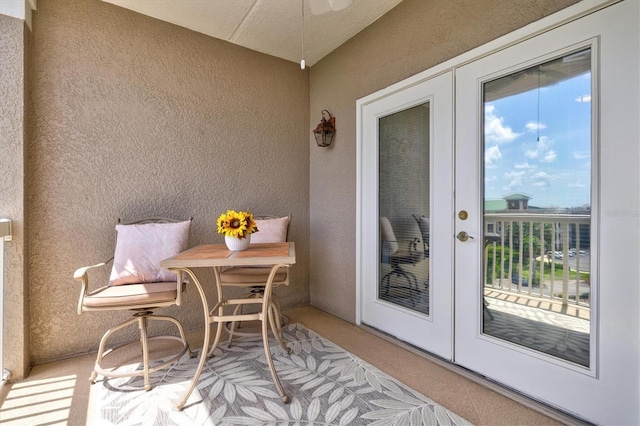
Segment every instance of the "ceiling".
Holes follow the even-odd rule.
[[[304,58],[307,65],[311,66],[401,2],[403,0],[102,0],[119,6],[260,52],[299,63],[302,58],[302,2],[304,2]]]

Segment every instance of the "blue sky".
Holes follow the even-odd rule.
[[[591,74],[587,73],[555,84],[485,103],[485,199],[500,199],[512,193],[524,193],[531,197],[529,204],[538,207],[572,207],[590,205],[591,149]]]

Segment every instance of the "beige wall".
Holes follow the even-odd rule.
[[[80,287],[71,278],[76,267],[108,259],[114,252],[114,226],[118,218],[129,220],[151,216],[194,217],[190,244],[223,242],[214,225],[218,215],[228,209],[249,209],[255,213],[294,215],[289,237],[296,241],[297,259],[290,288],[278,290],[285,308],[309,303],[308,277],[309,139],[309,77],[297,64],[261,54],[96,0],[49,0],[40,2],[35,13],[32,73],[33,132],[28,163],[30,170],[28,214],[30,235],[29,282],[31,301],[31,360],[35,363],[95,350],[105,328],[128,316],[99,313],[75,314]],[[188,289],[185,295],[187,309],[171,309],[189,330],[203,327],[203,315],[195,289]]]
[[[310,119],[312,127],[320,120],[320,111],[327,108],[336,118],[336,141],[331,149],[310,148],[310,184],[311,268],[311,304],[348,321],[355,321],[356,298],[355,294],[356,158],[356,103],[358,99],[427,69],[572,4],[578,0],[492,0],[480,1],[458,0],[404,0],[398,6],[315,65],[311,68]]]
[[[25,267],[26,250],[25,207],[25,172],[24,161],[28,137],[27,108],[28,80],[25,76],[28,63],[29,31],[22,20],[0,15],[0,217],[11,219],[13,240],[4,244],[4,271],[0,271],[4,279],[3,310],[3,366],[20,376],[28,369],[29,361],[29,316],[27,280],[27,271]]]

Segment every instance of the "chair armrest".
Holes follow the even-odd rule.
[[[110,260],[106,262],[102,262],[97,264],[83,267],[77,269],[74,273],[74,279],[78,281],[83,281],[89,270],[100,267],[105,266],[111,259]]]
[[[81,286],[79,300],[77,309],[77,313],[80,315],[83,311],[83,300],[88,291],[89,279],[88,274],[89,270],[105,266],[105,265],[113,260],[113,257],[107,261],[92,265],[79,268],[75,271],[73,276],[74,280],[81,282]]]

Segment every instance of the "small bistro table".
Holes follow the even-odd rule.
[[[265,353],[272,377],[283,402],[288,403],[290,399],[285,393],[275,370],[268,342],[268,329],[270,324],[274,335],[284,350],[290,353],[291,349],[286,346],[282,338],[281,331],[274,320],[270,315],[272,307],[271,295],[273,280],[279,268],[289,266],[296,263],[295,245],[292,241],[282,243],[259,243],[253,244],[245,251],[231,251],[223,244],[199,245],[160,262],[161,266],[175,272],[182,272],[186,273],[199,292],[205,315],[205,329],[203,346],[198,366],[190,387],[177,407],[181,411],[196,386],[207,358],[212,355],[220,341],[223,326],[225,322],[259,320],[262,324],[262,335]],[[224,299],[220,277],[220,268],[227,266],[272,266],[265,288],[264,294],[261,298],[245,299]],[[206,294],[201,283],[193,271],[196,268],[213,268],[215,277],[218,302],[210,311],[207,301]],[[224,315],[224,307],[245,304],[262,304],[260,312],[248,314]],[[210,323],[217,323],[215,339],[210,349]]]

